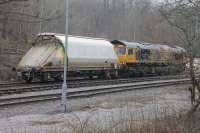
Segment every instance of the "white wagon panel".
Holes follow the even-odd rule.
[[[72,67],[111,67],[112,64],[119,64],[118,59],[118,58],[115,52],[112,44],[108,41],[101,39],[86,38],[80,37],[69,36],[68,41],[68,50],[69,66]],[[65,42],[65,37],[62,35],[54,35],[64,44]]]

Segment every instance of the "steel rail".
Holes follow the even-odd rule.
[[[48,84],[57,83],[61,83],[61,81],[57,82],[53,81],[43,82],[39,81],[36,81],[28,83],[26,82],[10,82],[0,83],[0,88],[5,87],[19,86],[28,85],[43,84]],[[174,75],[160,76],[156,75],[150,76],[141,77],[125,78],[120,78],[117,80],[122,80],[133,79],[137,79],[135,80],[139,79],[154,78],[160,78],[158,77],[162,78],[165,77],[163,78],[169,77],[169,78],[173,77],[182,76],[187,76],[186,74],[183,74],[179,75]],[[89,80],[95,82],[101,81],[105,81],[104,79],[100,79],[94,78],[95,79],[82,78],[78,78],[76,79],[69,79],[68,82],[82,82],[86,81],[87,82]],[[114,80],[116,80],[115,78]]]
[[[130,91],[138,89],[143,89],[160,87],[177,85],[180,84],[188,84],[190,83],[190,79],[179,79],[177,80],[166,80],[154,81],[142,83],[134,84],[134,83],[115,85],[110,85],[104,86],[79,88],[74,89],[70,89],[68,93],[67,98],[71,99],[80,98],[86,98],[94,96],[107,94],[121,92]],[[19,95],[21,96],[16,95],[8,97],[0,97],[0,106],[5,106],[22,104],[29,103],[45,101],[50,100],[59,100],[61,96],[61,90],[56,91],[54,90],[53,92],[45,91],[43,94],[41,93],[36,94],[32,93],[28,95]]]
[[[108,85],[117,84],[133,83],[136,82],[150,81],[164,79],[174,79],[185,78],[187,77],[182,75],[182,76],[178,75],[180,76],[170,76],[152,77],[146,78],[128,79],[124,79],[106,80],[92,80],[80,82],[69,82],[68,84],[69,88],[85,87],[90,86]],[[0,88],[0,96],[14,94],[18,94],[26,92],[34,92],[39,91],[50,90],[59,89],[57,88],[61,87],[61,83],[52,83],[48,84],[37,84],[33,86],[33,85],[20,86],[20,87],[17,86],[9,88],[5,87],[6,88]]]

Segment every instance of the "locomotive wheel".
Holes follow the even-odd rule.
[[[139,77],[143,77],[144,76],[144,72],[140,71],[139,73]]]
[[[28,77],[24,80],[28,83],[32,82],[33,78],[34,77]]]
[[[62,80],[61,77],[61,75],[56,75],[58,76],[54,77],[54,81],[58,81],[57,82]]]
[[[111,78],[115,79],[119,77],[118,71],[114,71],[116,72],[111,73]]]
[[[91,75],[90,74],[89,79],[93,79],[93,76]]]
[[[45,80],[43,76],[41,78],[40,76],[40,81],[43,82],[45,82]]]

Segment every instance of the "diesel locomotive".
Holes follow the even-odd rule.
[[[184,71],[186,63],[186,51],[182,48],[178,46],[144,43],[128,42],[119,40],[115,40],[111,41],[105,39],[99,38],[95,38],[75,36],[69,36],[68,39],[67,63],[68,67],[68,77],[77,77],[86,76],[92,78],[93,76],[97,76],[102,78],[123,77],[127,77],[142,76],[148,74],[159,74],[157,75],[166,74],[179,73]],[[61,34],[51,33],[42,33],[37,35],[36,39],[33,44],[32,48],[25,54],[19,63],[17,68],[19,76],[24,80],[29,82],[35,79],[38,79],[42,81],[47,81],[51,79],[58,80],[63,80],[64,53],[65,51],[64,47],[65,41],[65,36]]]

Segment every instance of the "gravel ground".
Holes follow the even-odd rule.
[[[105,127],[110,126],[111,120],[113,121],[111,123],[131,118],[126,114],[133,114],[130,116],[134,116],[134,120],[148,119],[153,119],[158,116],[160,117],[173,114],[179,112],[184,112],[190,108],[190,93],[186,90],[187,86],[175,86],[171,87],[155,88],[150,89],[140,90],[136,90],[129,92],[116,93],[111,95],[107,95],[90,98],[72,100],[68,100],[70,113],[65,114],[59,113],[60,107],[60,101],[55,101],[35,103],[23,105],[8,107],[10,108],[0,108],[0,132],[7,132],[9,133],[16,129],[15,132],[39,132],[49,132],[49,130],[55,130],[60,133],[60,129],[71,131],[74,123],[77,127],[78,126],[77,122],[82,121],[87,121],[89,117],[89,123],[98,126]],[[70,128],[65,128],[70,126]]]
[[[21,57],[20,55],[10,55],[6,54],[2,55],[0,53],[0,63],[1,61],[0,66],[0,83],[12,81],[16,81],[17,79],[16,72],[12,71],[13,67],[17,68],[16,67],[18,62]]]

